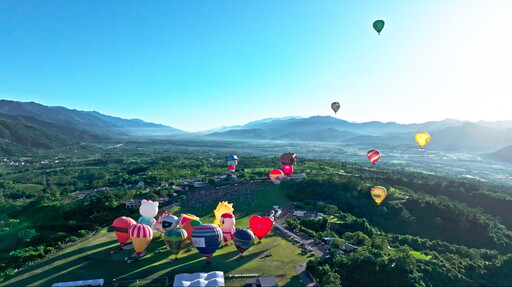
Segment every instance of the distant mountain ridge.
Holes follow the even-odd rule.
[[[322,142],[334,142],[360,144],[373,144],[380,143],[396,145],[407,144],[414,144],[414,134],[421,131],[429,132],[432,138],[428,147],[443,150],[465,150],[479,152],[492,151],[512,143],[512,121],[488,122],[481,122],[477,123],[452,119],[411,124],[399,124],[395,122],[380,122],[376,121],[360,123],[354,123],[329,116],[315,116],[307,118],[274,119],[252,122],[234,129],[215,132],[206,135],[206,137],[228,139],[283,140]]]
[[[155,134],[162,134],[185,133],[182,131],[172,127],[147,122],[137,119],[124,119],[106,115],[93,111],[79,111],[57,106],[46,106],[32,102],[21,102],[6,100],[0,100],[0,113],[10,116],[10,120],[33,125],[79,141],[99,141],[107,139],[120,138],[124,138],[134,136],[143,136]]]

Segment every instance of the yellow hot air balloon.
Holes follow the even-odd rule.
[[[380,186],[376,186],[371,189],[371,193],[372,197],[377,204],[380,205],[387,195],[387,191],[385,187]]]
[[[225,213],[233,213],[234,209],[233,206],[232,208],[233,203],[228,203],[227,201],[223,201],[218,203],[216,210],[214,210],[215,217],[214,224],[220,226],[221,215]]]
[[[421,149],[423,149],[426,144],[430,141],[430,136],[428,133],[424,132],[420,132],[416,134],[415,137],[416,142],[420,145]]]

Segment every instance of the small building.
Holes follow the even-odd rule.
[[[128,201],[130,202],[126,202],[125,207],[130,209],[133,208],[138,208],[141,204],[141,202],[139,201]]]
[[[136,184],[139,186],[144,186],[145,184],[145,182],[144,181],[140,181]]]
[[[301,173],[297,174],[293,174],[287,179],[293,180],[297,180],[306,179],[306,174],[304,173]]]
[[[279,287],[278,283],[275,277],[258,277],[260,278],[246,280],[245,287]]]
[[[349,253],[357,249],[358,247],[353,245],[349,243],[345,243],[344,247],[342,251],[345,253]]]
[[[195,189],[196,188],[202,188],[207,186],[208,184],[204,182],[195,182],[193,184]]]
[[[306,212],[304,211],[294,211],[293,214],[294,217],[303,218],[305,216]]]

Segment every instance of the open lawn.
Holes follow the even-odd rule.
[[[66,249],[53,257],[21,271],[13,278],[2,283],[6,286],[50,286],[54,283],[59,282],[101,278],[105,279],[106,286],[111,286],[111,280],[115,278],[118,282],[132,280],[167,276],[171,282],[176,274],[181,273],[207,272],[220,270],[225,273],[227,286],[242,286],[249,277],[234,279],[227,278],[228,275],[243,274],[258,274],[258,276],[276,276],[280,286],[302,286],[294,267],[305,262],[310,258],[302,254],[300,249],[274,230],[258,244],[246,251],[242,259],[237,260],[239,253],[233,245],[219,248],[211,260],[212,264],[208,269],[203,269],[204,258],[193,248],[187,252],[188,243],[179,255],[179,259],[171,264],[168,259],[173,258],[167,249],[159,233],[155,233],[155,237],[147,249],[148,253],[138,262],[125,263],[123,258],[132,256],[133,250],[122,250],[112,255],[109,250],[116,249],[119,245],[114,234],[105,228],[89,239]],[[265,215],[272,205],[283,204],[289,202],[277,186],[264,184],[252,191],[246,197],[234,198],[233,202],[237,219],[237,228],[248,228],[248,220],[252,214]],[[205,200],[203,207],[187,208],[178,206],[171,209],[176,213],[187,212],[200,216],[202,221],[208,223],[213,221],[213,210],[216,206],[216,202]],[[153,286],[150,281],[142,281],[140,286]],[[273,256],[263,257],[269,252]],[[248,199],[251,203],[243,204]]]

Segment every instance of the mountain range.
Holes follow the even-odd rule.
[[[60,107],[46,106],[32,102],[19,102],[0,99],[0,115],[3,131],[0,131],[0,139],[7,140],[31,148],[44,148],[69,144],[73,142],[100,142],[108,140],[121,140],[135,138],[165,138],[194,136],[210,140],[220,139],[225,140],[265,140],[311,142],[331,142],[355,144],[415,145],[414,134],[420,131],[429,132],[432,139],[428,145],[431,149],[462,151],[481,153],[491,153],[508,146],[512,144],[512,121],[488,122],[490,121],[473,122],[450,119],[413,124],[401,124],[394,122],[382,122],[376,121],[360,123],[350,122],[329,116],[270,118],[251,122],[244,125],[237,125],[194,133],[190,133],[168,126],[146,122],[139,119],[124,119],[107,115],[94,111],[80,111]],[[12,136],[13,129],[32,133],[30,137],[35,137],[30,144],[19,140],[19,136]],[[50,138],[61,143],[46,144]],[[4,132],[9,124],[11,132]],[[37,137],[41,137],[41,144],[36,141]]]

